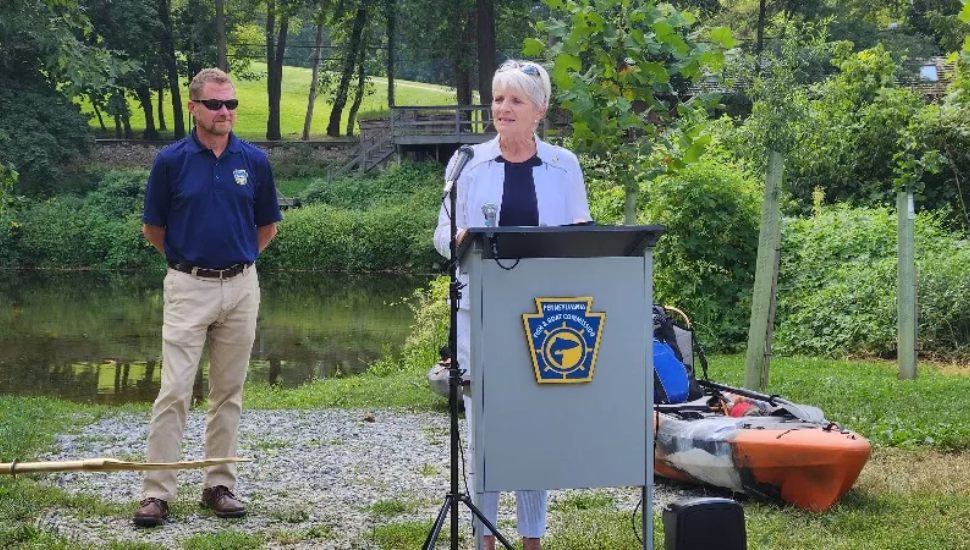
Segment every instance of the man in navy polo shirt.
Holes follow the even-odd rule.
[[[169,268],[164,281],[163,361],[161,388],[153,407],[146,453],[148,462],[172,462],[178,460],[194,382],[204,344],[208,339],[210,366],[205,452],[207,458],[233,457],[236,453],[243,388],[255,333],[260,293],[254,261],[276,235],[276,223],[281,219],[271,167],[264,152],[232,135],[238,101],[230,78],[219,69],[203,69],[190,83],[188,108],[196,123],[192,135],[163,149],[157,156],[148,179],[143,217],[145,238],[166,258]],[[143,486],[143,498],[133,520],[139,526],[158,526],[168,519],[168,503],[176,497],[177,487],[175,470],[147,473]],[[233,493],[237,476],[233,465],[210,467],[205,474],[202,503],[220,517],[241,517],[247,512],[244,504]]]

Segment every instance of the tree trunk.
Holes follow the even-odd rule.
[[[772,289],[771,283],[780,241],[780,190],[784,172],[785,162],[785,155],[776,151],[770,151],[767,171],[754,285],[753,292],[746,358],[745,380],[744,387],[761,391],[767,387],[769,377],[767,357],[770,357],[771,342],[767,339]]]
[[[157,103],[158,123],[158,127],[159,131],[167,131],[167,126],[165,117],[164,112],[164,87],[159,87],[157,91]]]
[[[492,100],[491,85],[493,76],[496,69],[496,37],[494,0],[477,0],[477,30],[478,74],[478,86],[481,104],[490,105]]]
[[[114,120],[114,131],[116,139],[121,139],[123,136],[122,129],[121,116],[117,114],[113,116]]]
[[[225,24],[226,20],[225,11],[225,0],[214,0],[216,14],[215,21],[216,26],[217,58],[217,67],[228,73],[229,69],[227,58],[227,49]]]
[[[158,0],[158,7],[159,17],[163,28],[161,44],[173,110],[174,127],[173,131],[175,139],[180,139],[186,136],[186,131],[180,90],[178,69],[173,40],[169,0]]]
[[[268,0],[265,31],[266,47],[267,81],[268,112],[266,138],[270,140],[277,140],[281,138],[279,112],[280,98],[276,95],[281,88],[275,84],[275,71],[274,66],[276,58],[276,42],[275,38],[276,22],[276,0]]]
[[[759,0],[759,12],[757,25],[756,46],[756,61],[757,59],[756,73],[760,74],[761,70],[761,64],[764,41],[764,30],[766,19],[766,4],[767,0]]]
[[[150,87],[146,84],[138,87],[135,91],[144,113],[145,121],[145,129],[142,138],[148,140],[154,140],[159,138],[158,133],[155,127],[153,107]]]
[[[134,139],[134,134],[130,122],[130,114],[126,112],[127,113],[122,114],[122,122],[124,129],[124,137],[127,139]]]
[[[322,21],[317,27],[314,48],[314,55],[311,80],[302,138],[305,141],[309,140],[313,115],[315,101],[317,93],[318,83],[324,27]]]
[[[348,92],[362,40],[363,31],[367,17],[365,2],[361,1],[357,11],[341,74],[341,78],[333,104],[327,130],[327,136],[338,137],[340,133],[340,126],[343,110],[346,105]]]
[[[455,67],[456,91],[458,106],[468,106],[472,104],[472,81],[470,64],[474,54],[470,51],[464,38],[459,38],[457,50],[459,54],[454,61]],[[471,36],[475,30],[473,18],[469,17],[465,22],[460,37],[464,37]]]
[[[396,31],[397,5],[397,0],[386,0],[385,6],[386,12],[387,52],[387,65],[386,69],[387,77],[387,101],[389,110],[395,106],[394,86],[395,80]]]
[[[354,136],[354,127],[356,123],[356,118],[364,95],[366,83],[365,63],[366,61],[366,42],[362,42],[359,52],[357,65],[358,69],[358,76],[354,99],[349,111],[346,135],[350,137]]]
[[[101,112],[96,102],[92,101],[91,100],[91,104],[94,111],[98,120],[101,130],[106,131],[107,129]]]

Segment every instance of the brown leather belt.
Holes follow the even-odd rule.
[[[229,279],[244,272],[253,263],[237,263],[222,269],[215,269],[205,268],[177,262],[169,262],[168,266],[173,269],[196,276],[206,278],[211,278],[223,280]]]

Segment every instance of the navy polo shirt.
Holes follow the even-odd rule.
[[[254,263],[258,254],[257,227],[271,224],[282,219],[278,204],[274,179],[268,159],[264,152],[230,134],[228,146],[219,158],[198,142],[194,130],[189,136],[165,148],[158,153],[148,178],[142,222],[149,225],[165,227],[165,252],[168,260],[206,268],[219,269],[238,263]]]

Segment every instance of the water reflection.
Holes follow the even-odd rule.
[[[55,396],[78,401],[112,403],[153,400],[157,393],[160,376],[161,323],[162,313],[161,272],[132,274],[80,272],[65,273],[0,271],[0,393]],[[404,339],[411,322],[411,312],[402,301],[427,279],[384,275],[355,276],[313,273],[261,273],[262,304],[249,375],[250,381],[295,386],[310,380],[358,373],[383,354],[396,350]],[[206,394],[205,357],[195,387],[196,397]]]

